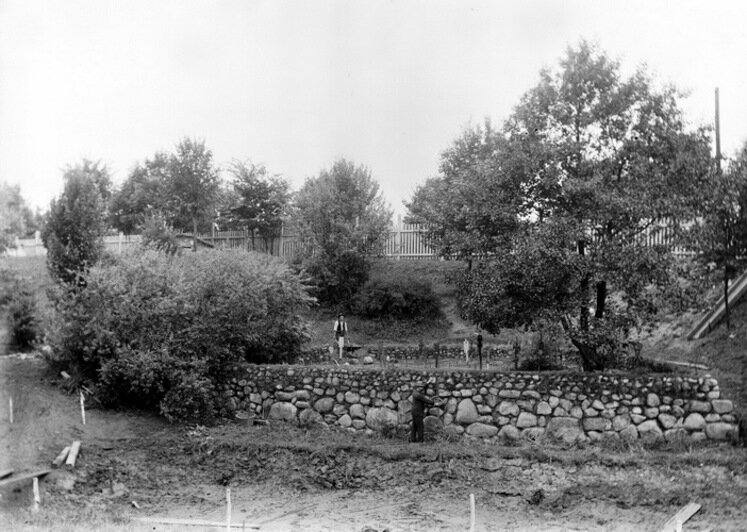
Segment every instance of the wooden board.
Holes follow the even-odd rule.
[[[203,520],[193,519],[163,518],[144,518],[135,518],[136,521],[149,524],[158,524],[182,526],[196,526],[222,528],[231,527],[229,528],[244,529],[258,529],[261,528],[257,525],[241,523],[232,523],[229,525],[225,522],[219,522]]]
[[[28,473],[13,477],[0,481],[0,489],[22,481],[26,480],[30,480],[36,477],[42,477],[46,475],[51,472],[50,468],[45,470],[39,470],[34,472]]]
[[[75,466],[76,461],[80,448],[81,442],[78,440],[72,442],[72,444],[68,455],[66,461],[66,466],[71,467],[71,468]]]
[[[666,523],[658,532],[676,532],[678,523],[682,525],[701,509],[701,505],[692,502],[682,508],[670,519]]]
[[[65,460],[71,448],[70,446],[66,446],[58,455],[53,461],[52,463],[53,467],[59,467]]]

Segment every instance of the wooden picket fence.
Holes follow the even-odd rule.
[[[281,257],[292,257],[297,253],[301,244],[299,238],[293,233],[288,234],[283,230],[274,238],[264,239],[258,233],[245,230],[239,231],[214,231],[197,235],[201,241],[217,248],[240,249],[265,253]],[[438,258],[432,247],[430,247],[424,234],[425,226],[417,224],[407,224],[399,222],[390,232],[383,246],[381,253],[384,257],[395,259],[434,259]],[[103,237],[105,248],[117,254],[128,248],[139,245],[141,241],[141,235],[126,235],[120,234]],[[16,242],[16,247],[7,251],[8,256],[31,256],[46,255],[46,250],[39,239],[23,239]],[[651,229],[641,236],[648,245],[668,245],[675,239],[671,228],[665,226],[657,229]],[[672,252],[677,256],[691,255],[693,253],[681,247],[673,247]],[[180,237],[186,244],[191,235],[184,234]]]

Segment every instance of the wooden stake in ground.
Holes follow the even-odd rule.
[[[53,461],[52,464],[55,467],[59,467],[65,460],[66,459],[71,448],[71,446],[66,446],[57,456]]]
[[[72,443],[66,462],[66,465],[72,468],[75,464],[80,448],[81,442],[77,440]]]
[[[231,528],[231,515],[232,511],[231,506],[231,491],[230,487],[226,487],[226,528],[227,532],[230,532]]]
[[[474,494],[470,494],[470,532],[474,532],[475,528],[475,499]]]
[[[9,416],[10,424],[13,424],[14,420],[13,415],[13,400],[11,396],[9,399]]]
[[[81,412],[82,424],[84,425],[86,424],[85,411],[85,399],[83,391],[81,389],[80,394],[80,408]]]
[[[38,477],[33,477],[33,511],[37,513],[39,509],[40,499]]]

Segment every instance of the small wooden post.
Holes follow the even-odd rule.
[[[10,424],[13,424],[14,420],[13,413],[13,400],[11,396],[9,399],[9,418]]]
[[[231,528],[231,515],[232,511],[231,506],[231,490],[229,486],[226,489],[226,528],[227,532],[230,532]]]
[[[33,511],[38,513],[40,501],[39,485],[38,482],[38,477],[33,477]]]
[[[84,425],[86,424],[85,411],[85,399],[83,391],[81,389],[80,394],[80,405],[82,424]]]
[[[475,528],[475,499],[474,494],[470,494],[470,532],[474,532]]]

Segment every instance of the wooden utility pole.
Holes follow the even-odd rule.
[[[724,252],[723,293],[724,300],[726,328],[730,330],[730,318],[728,294],[729,285],[728,281],[729,265],[729,231],[725,228]],[[719,94],[719,89],[715,88],[715,127],[716,169],[717,179],[721,179],[721,157],[720,134]]]

